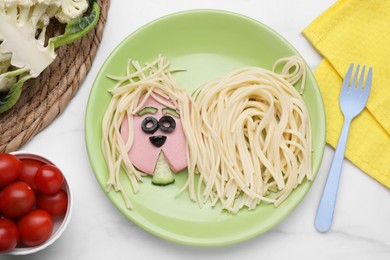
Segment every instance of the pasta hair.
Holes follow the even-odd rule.
[[[311,165],[311,129],[309,115],[303,99],[293,85],[299,81],[304,74],[304,62],[298,57],[290,57],[277,60],[275,68],[281,63],[286,63],[280,74],[258,67],[246,67],[231,72],[217,79],[204,84],[193,94],[194,100],[199,109],[202,125],[202,137],[199,141],[207,147],[207,151],[199,154],[201,158],[197,163],[202,182],[197,189],[202,193],[198,197],[203,203],[208,200],[221,202],[224,209],[234,213],[245,207],[253,209],[263,201],[267,203],[272,203],[276,206],[280,205],[304,179],[312,180]]]

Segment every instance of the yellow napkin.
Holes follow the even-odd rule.
[[[343,122],[343,117],[339,105],[339,95],[343,78],[351,62],[373,66],[373,82],[367,106],[362,113],[352,122],[345,155],[353,163],[369,175],[390,189],[390,0],[339,0],[306,28],[302,32],[324,58],[316,70],[315,75],[325,103],[327,127],[327,143],[336,148]]]

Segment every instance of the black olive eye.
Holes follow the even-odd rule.
[[[158,123],[159,124],[159,128],[164,132],[169,133],[173,132],[176,126],[176,123],[174,119],[170,116],[165,116],[161,117]]]
[[[142,129],[145,133],[152,134],[157,131],[158,127],[159,127],[159,123],[156,118],[152,117],[146,117],[142,122],[142,126],[141,124]]]

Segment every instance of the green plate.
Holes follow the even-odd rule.
[[[87,108],[85,126],[86,144],[90,162],[97,180],[105,192],[108,173],[101,149],[101,121],[111,98],[106,90],[112,87],[114,82],[106,78],[107,74],[124,75],[128,57],[143,62],[151,62],[160,54],[166,56],[175,68],[184,68],[188,71],[174,74],[180,86],[185,87],[190,92],[207,80],[218,77],[229,71],[245,66],[257,66],[270,69],[277,59],[298,53],[286,40],[266,26],[254,20],[237,14],[212,10],[197,10],[173,14],[149,23],[129,36],[111,53],[98,74],[91,91]],[[311,182],[305,182],[297,188],[285,202],[276,209],[273,205],[261,204],[253,211],[241,210],[237,216],[222,211],[219,205],[213,208],[207,204],[200,208],[184,193],[177,197],[174,197],[186,179],[186,172],[176,174],[176,182],[172,185],[165,187],[151,185],[151,178],[146,177],[137,194],[132,196],[133,210],[126,209],[119,193],[112,192],[106,193],[108,197],[123,214],[142,228],[158,236],[178,243],[202,246],[211,246],[232,244],[249,239],[270,229],[286,218],[304,197],[311,186]],[[323,155],[325,144],[325,117],[322,99],[314,78],[308,68],[309,72],[303,96],[310,113],[313,136],[313,173],[317,174]],[[122,182],[127,192],[133,194],[129,182],[122,173]]]

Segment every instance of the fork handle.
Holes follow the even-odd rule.
[[[315,220],[315,225],[316,229],[320,232],[325,232],[329,230],[332,224],[333,215],[335,207],[336,200],[341,172],[342,165],[344,157],[349,130],[352,119],[346,118],[343,127],[334,156],[332,163],[323,192],[317,212]]]

